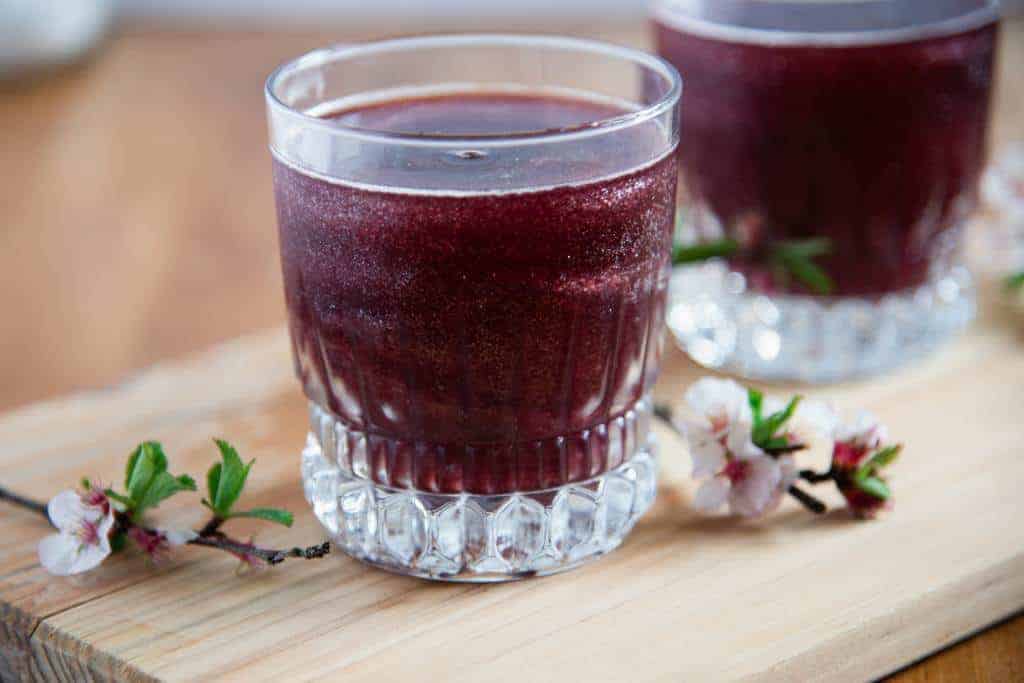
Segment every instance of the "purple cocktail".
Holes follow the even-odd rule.
[[[313,410],[313,438],[304,458],[307,492],[319,517],[343,547],[361,558],[419,576],[493,580],[537,571],[555,571],[611,549],[648,504],[654,481],[647,449],[648,396],[659,368],[677,176],[675,100],[679,89],[672,70],[654,58],[601,45],[599,58],[629,63],[625,91],[601,92],[536,81],[538,74],[499,75],[467,86],[468,74],[431,75],[439,81],[381,88],[380,92],[316,96],[316,102],[289,102],[287,82],[303,83],[300,66],[275,93],[292,119],[276,122],[271,100],[275,179],[285,290],[297,373]],[[464,54],[495,48],[484,37],[401,40],[369,47],[408,59],[415,46]],[[559,60],[592,58],[592,44],[536,38],[531,58],[550,61],[543,73],[558,73]],[[359,47],[330,60],[326,70],[358,69]],[[503,38],[497,46],[513,54],[527,49]]]
[[[729,240],[737,246],[728,259],[734,275],[719,283],[720,319],[708,329],[693,319],[694,297],[690,293],[677,316],[684,344],[695,341],[698,360],[764,377],[830,380],[879,370],[920,354],[966,322],[971,304],[956,258],[965,223],[976,202],[977,185],[984,161],[997,25],[994,4],[985,0],[814,2],[725,0],[716,3],[662,2],[656,10],[654,28],[658,51],[681,71],[689,94],[681,147],[689,229],[698,240]],[[786,260],[804,244],[808,259]],[[708,350],[708,342],[732,347]]]

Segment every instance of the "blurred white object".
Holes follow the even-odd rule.
[[[551,19],[588,25],[594,21],[643,23],[650,0],[519,0],[512,2],[499,0],[342,0],[121,0],[121,8],[126,17],[177,23],[229,25],[233,23],[305,26],[327,20],[351,25],[387,26],[390,22],[408,29],[446,31],[465,26],[477,27],[482,23],[492,30],[501,30],[504,21],[535,23],[539,25]]]
[[[990,230],[992,246],[990,258],[997,269],[1015,271],[1024,268],[1024,141],[1018,141],[1007,146],[995,156],[994,161],[986,171],[982,183],[982,194],[985,202],[994,215]]]
[[[1024,140],[1010,144],[997,155],[994,162],[986,171],[982,184],[983,197],[990,207],[1009,220],[1024,224]]]
[[[347,23],[378,24],[389,21],[399,22],[404,26],[415,25],[437,30],[450,30],[455,27],[510,20],[541,22],[548,20],[576,21],[588,25],[594,21],[641,23],[646,17],[650,0],[519,0],[512,2],[505,0],[376,0],[372,2],[359,0],[121,0],[121,6],[126,17],[189,24],[227,24],[231,22],[289,24],[303,25],[323,20],[341,21]],[[1002,7],[1007,16],[1024,11],[1024,0],[1002,0]],[[924,5],[935,0],[919,0]],[[804,2],[829,0],[794,0]]]
[[[95,45],[106,33],[114,14],[114,0],[0,0],[0,77],[7,78],[23,72],[73,62]]]

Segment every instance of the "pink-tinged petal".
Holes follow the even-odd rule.
[[[109,540],[104,536],[100,544],[89,544],[81,546],[73,561],[70,573],[73,574],[81,573],[92,570],[102,562],[111,552]]]
[[[832,466],[835,471],[851,472],[857,468],[868,453],[867,449],[852,442],[840,441],[836,441],[833,446],[832,461]]]
[[[874,415],[866,411],[860,411],[851,423],[839,426],[836,430],[835,437],[836,441],[846,442],[870,449],[874,449],[888,439],[888,430]]]
[[[799,478],[799,470],[796,465],[794,457],[790,455],[785,455],[777,458],[776,462],[779,464],[781,475],[780,488],[784,491],[794,484]]]
[[[764,457],[763,451],[752,442],[752,427],[750,423],[742,422],[738,422],[733,425],[726,436],[726,447],[733,456],[742,459]]]
[[[721,471],[726,462],[725,449],[711,434],[704,433],[700,435],[694,435],[689,442],[693,467],[692,474],[693,478],[702,478],[712,476]]]
[[[75,573],[73,569],[79,546],[77,538],[69,534],[59,533],[47,536],[40,541],[37,548],[40,563],[46,571],[54,575],[65,576]]]
[[[105,513],[102,513],[102,517],[96,522],[98,535],[103,539],[107,539],[115,521],[114,512],[111,507],[107,507]]]
[[[704,514],[709,514],[718,511],[727,500],[731,486],[728,480],[724,477],[712,477],[701,484],[696,493],[693,502],[695,509]]]
[[[85,510],[78,493],[73,490],[66,490],[57,494],[48,502],[47,513],[52,524],[59,530],[71,530],[77,528]]]
[[[840,424],[839,414],[831,403],[822,401],[808,400],[800,403],[794,416],[794,422],[798,430],[805,428],[815,433],[818,438],[829,439],[834,438],[835,433]]]
[[[732,380],[712,378],[703,378],[690,386],[685,393],[685,400],[692,410],[699,414],[707,417],[713,421],[722,420],[729,422],[740,420],[749,422],[752,418],[747,391],[743,386]]]
[[[765,514],[779,498],[778,494],[782,478],[781,468],[774,459],[766,456],[747,460],[746,476],[734,483],[729,493],[729,508],[736,514],[747,517],[756,517]]]
[[[169,545],[174,546],[180,546],[196,538],[199,535],[194,531],[190,529],[170,529],[161,531]]]
[[[773,511],[779,506],[787,491],[799,478],[799,472],[792,456],[782,456],[776,460],[779,466],[781,475],[779,483],[775,487],[770,499],[765,507],[764,513]]]

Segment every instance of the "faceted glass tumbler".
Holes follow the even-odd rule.
[[[296,373],[310,403],[311,433],[302,456],[303,488],[315,514],[340,549],[366,562],[402,573],[440,580],[493,581],[557,572],[615,549],[653,500],[656,486],[649,394],[658,374],[663,344],[677,178],[680,78],[668,63],[639,51],[588,41],[547,37],[470,35],[404,39],[315,51],[279,68],[268,80],[266,91],[286,300]]]
[[[661,0],[654,5],[654,30],[659,53],[678,68],[686,82],[687,104],[680,148],[685,192],[681,239],[727,246],[724,260],[676,269],[670,299],[669,325],[683,348],[700,364],[769,380],[834,381],[886,371],[927,354],[963,328],[974,314],[974,291],[960,258],[965,227],[977,202],[978,182],[984,163],[999,16],[997,0],[855,0],[840,2],[817,0]]]

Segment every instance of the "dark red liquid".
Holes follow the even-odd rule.
[[[583,432],[625,412],[653,386],[658,366],[677,171],[674,154],[648,167],[595,182],[514,193],[429,194],[358,187],[314,178],[275,159],[274,169],[286,296],[297,369],[307,395],[350,427],[370,434],[371,476],[380,483],[437,491],[499,492],[536,489],[587,478],[607,468],[605,435]],[[570,127],[617,113],[591,102],[496,94],[443,96],[393,102],[334,115],[350,125],[409,132],[476,134]],[[472,159],[426,170],[436,176],[472,172]],[[550,162],[539,157],[527,159],[543,188]],[[613,166],[615,149],[594,149],[595,158]],[[402,159],[381,160],[381,178]]]
[[[716,217],[726,232],[755,249],[777,241],[823,236],[831,239],[833,253],[819,261],[835,282],[837,295],[875,295],[923,284],[933,266],[942,263],[956,247],[964,221],[975,202],[976,188],[983,162],[997,28],[994,24],[957,35],[894,44],[830,46],[770,45],[720,40],[687,34],[666,25],[655,24],[658,51],[682,72],[685,94],[680,151],[690,203]]]

